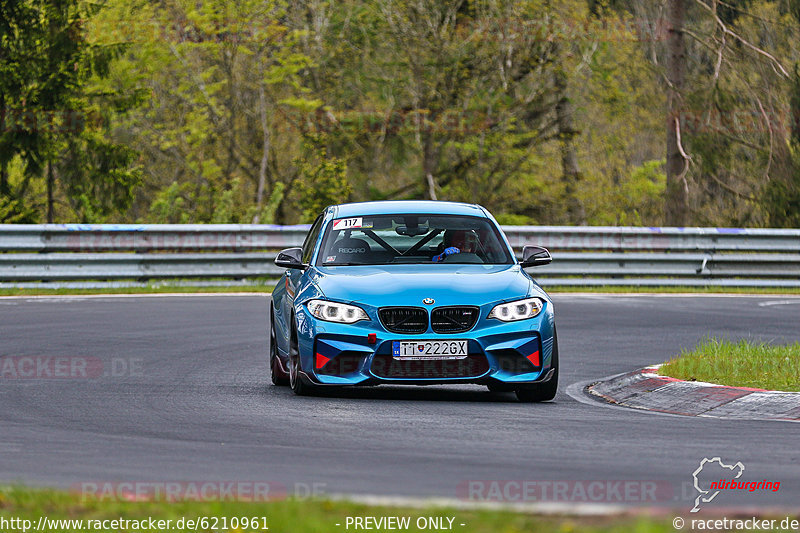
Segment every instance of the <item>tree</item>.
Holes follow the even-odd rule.
[[[0,0],[4,23],[2,38],[3,108],[6,124],[10,115],[18,119],[0,132],[0,194],[11,198],[18,214],[8,213],[11,217],[40,208],[41,202],[29,196],[31,180],[44,179],[46,186],[46,221],[52,223],[55,219],[58,178],[66,178],[63,186],[73,209],[81,220],[94,219],[126,207],[130,202],[132,189],[137,183],[138,172],[134,166],[135,153],[128,148],[108,140],[104,130],[111,113],[100,111],[108,108],[120,113],[136,103],[137,99],[102,91],[92,82],[106,75],[109,62],[120,52],[119,48],[89,43],[84,23],[96,13],[96,8],[79,0],[30,0],[19,2]],[[23,179],[13,191],[6,171],[12,160],[18,157],[22,162]]]
[[[98,25],[107,42],[136,42],[136,48],[122,69],[118,68],[113,75],[120,80],[132,75],[147,85],[153,96],[146,107],[131,116],[127,123],[133,146],[144,155],[146,189],[162,191],[177,182],[188,221],[208,222],[229,214],[228,221],[263,222],[264,214],[286,223],[284,205],[288,200],[282,191],[289,188],[300,175],[294,161],[302,147],[298,127],[289,120],[294,112],[305,113],[318,108],[323,102],[308,98],[298,73],[309,66],[309,60],[297,48],[302,32],[287,26],[287,3],[281,0],[250,0],[193,2],[186,0],[169,0],[157,6],[145,0],[129,1],[113,0]],[[145,220],[153,220],[152,196],[141,195],[133,211]],[[118,20],[125,20],[129,29],[120,36]],[[219,208],[224,195],[226,207]]]
[[[800,62],[796,62],[792,74],[788,116],[789,122],[787,147],[782,153],[782,165],[785,170],[782,174],[769,181],[765,188],[766,203],[770,225],[777,227],[800,228]],[[796,2],[791,13],[797,25],[800,26],[800,2]]]
[[[301,172],[297,190],[299,196],[298,203],[303,212],[304,222],[313,222],[322,210],[329,205],[344,203],[348,201],[351,191],[351,187],[346,178],[346,163],[341,159],[329,156],[320,135],[310,134],[306,136],[304,154],[295,162]]]
[[[797,143],[785,123],[796,111],[789,65],[798,64],[798,0],[559,0],[230,0],[106,0],[98,13],[80,0],[0,0],[2,33],[0,44],[0,219],[36,222],[51,207],[52,219],[164,222],[299,222],[326,203],[351,200],[432,198],[483,203],[504,221],[553,224],[796,225]]]
[[[666,147],[666,168],[667,184],[665,198],[665,224],[672,226],[686,226],[689,218],[689,189],[687,179],[689,160],[682,146],[680,120],[682,115],[686,73],[686,49],[684,31],[686,16],[686,0],[668,0],[667,5],[667,39],[666,90],[667,94]]]
[[[36,213],[20,199],[28,189],[29,179],[24,180],[17,188],[11,183],[9,175],[9,165],[24,147],[34,142],[33,133],[22,127],[27,120],[23,103],[28,101],[32,95],[30,88],[35,71],[31,69],[28,60],[28,51],[35,47],[39,28],[36,9],[29,3],[10,0],[0,0],[0,222],[32,222]],[[30,118],[36,116],[32,112]]]
[[[376,3],[350,1],[331,9],[328,2],[311,2],[297,19],[311,30],[305,50],[315,63],[307,75],[316,97],[329,104],[316,127],[327,132],[328,153],[346,158],[355,197],[448,199],[480,202],[491,208],[508,205],[507,189],[527,180],[534,181],[538,147],[558,140],[554,104],[560,98],[551,81],[555,57],[546,24],[537,24],[537,18],[548,12],[543,2],[451,0],[446,2],[382,0]],[[525,211],[534,203],[529,185],[519,185],[526,198],[514,208]]]
[[[746,0],[668,0],[652,3],[619,0],[613,3],[616,8],[629,11],[652,27],[664,26],[667,39],[647,41],[642,49],[651,62],[654,74],[661,79],[667,99],[665,113],[667,187],[665,193],[665,222],[670,225],[685,225],[691,222],[704,225],[760,225],[766,222],[763,188],[787,166],[777,164],[783,157],[782,141],[785,137],[775,119],[786,114],[789,75],[780,56],[794,54],[795,31],[788,30],[786,6],[781,3]]]

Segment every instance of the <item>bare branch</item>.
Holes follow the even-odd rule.
[[[738,197],[748,200],[753,201],[757,201],[756,197],[739,192],[729,185],[725,183],[713,173],[710,173],[709,176],[718,184],[726,190]]]
[[[715,85],[718,81],[721,66],[723,59],[723,52],[726,46],[725,32],[723,33],[719,48],[717,54],[717,59],[714,70],[713,78],[713,84],[711,85]]]
[[[432,175],[429,171],[426,175],[426,177],[428,188],[428,192],[431,200],[437,200],[435,189],[435,182]]]
[[[677,147],[680,153],[683,158],[685,163],[684,168],[679,177],[683,181],[684,187],[688,190],[688,184],[685,177],[688,171],[689,167],[689,162],[691,161],[691,157],[687,155],[682,146],[681,135],[680,122],[677,116],[674,120],[676,134],[677,140]]]
[[[764,174],[765,180],[769,181],[769,170],[770,172],[773,156],[774,146],[774,142],[772,124],[762,104],[760,99],[756,96],[756,101],[767,126],[769,133],[770,146],[768,155],[768,159]]]
[[[788,73],[781,64],[779,60],[772,55],[764,50],[754,45],[728,28],[716,13],[716,9],[709,6],[701,0],[695,0],[696,3],[711,13],[715,19],[718,26],[722,29],[723,33],[730,35],[747,47],[759,54],[768,58],[784,77],[789,77]]]

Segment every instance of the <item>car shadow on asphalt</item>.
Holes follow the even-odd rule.
[[[513,392],[491,392],[483,387],[468,388],[464,387],[454,388],[450,386],[415,386],[411,385],[403,386],[381,385],[382,386],[363,387],[320,388],[314,392],[314,398],[332,398],[366,400],[384,400],[407,401],[502,403],[519,403]],[[280,391],[292,394],[291,389],[280,387]],[[556,402],[543,402],[542,405]]]

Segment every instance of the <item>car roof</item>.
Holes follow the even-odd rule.
[[[376,201],[335,205],[329,208],[330,218],[338,218],[384,214],[435,214],[476,216],[487,217],[485,210],[480,205],[453,202],[413,200],[401,200],[397,201]]]

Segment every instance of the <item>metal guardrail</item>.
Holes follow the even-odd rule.
[[[0,225],[0,269],[0,282],[91,280],[142,280],[184,278],[233,278],[275,277],[284,271],[273,264],[276,249],[301,245],[309,226],[241,225]],[[504,231],[517,252],[526,244],[544,245],[552,251],[554,259],[552,264],[530,270],[543,285],[597,285],[654,286],[658,285],[770,287],[800,287],[800,230],[704,228],[682,228],[505,226]]]
[[[265,225],[129,225],[54,224],[50,225],[0,225],[0,252],[15,251],[40,252],[77,252],[128,251],[143,252],[164,250],[179,251],[244,251],[281,249],[301,245],[310,225],[289,226]]]
[[[776,253],[783,252],[800,253],[800,229],[752,229],[691,227],[682,228],[590,226],[582,227],[542,226],[504,226],[503,229],[515,249],[527,245],[537,244],[558,251],[598,251],[687,252],[692,251],[713,253],[730,252],[763,252]]]
[[[73,253],[33,254],[0,254],[0,280],[13,281],[29,281],[40,280],[63,281],[70,280],[129,279],[142,280],[172,278],[239,278],[279,276],[285,271],[274,264],[275,252],[261,253],[231,253],[177,254],[103,253],[95,254]]]
[[[49,252],[53,251],[176,250],[184,251],[276,249],[301,245],[309,225],[284,226],[272,225],[117,225],[64,224],[60,225],[0,225],[0,251]],[[513,247],[521,249],[524,245],[537,244],[555,251],[686,251],[719,252],[741,251],[752,252],[800,252],[800,229],[672,228],[623,227],[605,226],[568,227],[560,226],[503,226],[504,231]]]

